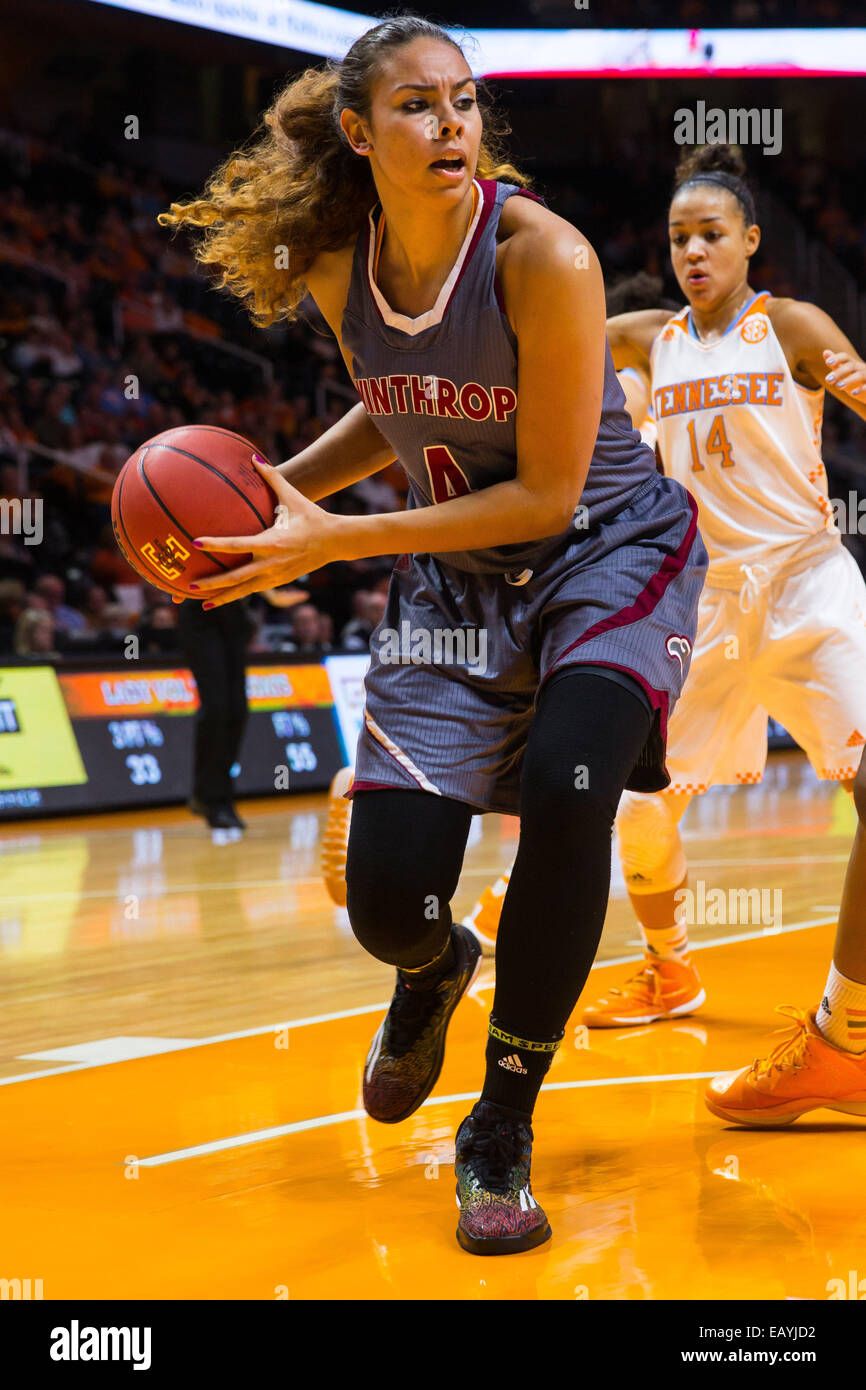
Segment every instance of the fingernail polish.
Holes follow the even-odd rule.
[[[198,591],[200,586],[196,583],[190,583],[189,587],[190,591]]]
[[[205,602],[201,605],[205,611],[212,609],[214,607],[214,603],[212,602]]]
[[[835,381],[835,375],[831,373],[826,376],[826,381],[831,383]]]
[[[203,548],[203,542],[199,540],[194,540],[193,543],[194,547],[199,548],[199,549]]]

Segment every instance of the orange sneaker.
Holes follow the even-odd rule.
[[[328,895],[336,906],[345,907],[347,899],[346,876],[346,860],[352,802],[344,797],[353,779],[353,767],[345,766],[336,773],[330,785],[327,821],[320,848],[320,869]]]
[[[693,1013],[704,1003],[706,996],[696,969],[690,962],[645,957],[643,967],[620,987],[611,987],[606,996],[583,1010],[583,1022],[587,1027],[608,1028],[645,1025]]]
[[[866,1117],[866,1056],[843,1051],[826,1040],[817,1028],[814,1012],[804,1012],[791,1006],[780,1006],[776,1011],[796,1021],[796,1026],[765,1059],[758,1059],[748,1068],[716,1077],[708,1086],[705,1097],[709,1110],[720,1118],[739,1125],[766,1126],[786,1125],[813,1109],[825,1108]]]
[[[491,885],[484,889],[478,901],[468,915],[462,919],[462,924],[474,935],[481,945],[483,955],[494,955],[499,922],[504,898],[510,878],[510,872],[506,872]]]

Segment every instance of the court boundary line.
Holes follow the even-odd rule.
[[[185,1148],[137,1159],[138,1167],[153,1168],[259,1143],[267,1142],[294,1134],[334,1126],[356,1120],[367,1120],[371,1118],[364,1109],[334,1113],[221,1139],[213,1140]],[[651,1075],[595,1078],[553,1083],[542,1087],[542,1093],[623,1085],[648,1084],[654,1082],[661,1084],[712,1079],[719,1074],[718,1070],[709,1072],[666,1073]],[[418,1110],[438,1105],[478,1101],[479,1092],[475,1091],[431,1097],[424,1101]]]
[[[145,1054],[140,1058],[76,1063],[36,1072],[0,1077],[0,1087],[48,1078],[60,1075],[147,1060],[149,1056],[176,1055],[181,1052],[247,1038],[278,1033],[286,1029],[307,1027],[387,1010],[390,1000],[369,1005],[225,1033],[188,1041],[185,1047],[173,1049],[171,1053]],[[751,940],[764,940],[832,924],[832,917],[823,916],[817,919],[728,936],[724,938],[690,942],[690,950],[695,951],[736,944]],[[598,970],[639,962],[645,955],[641,952],[592,963],[590,974]],[[478,994],[494,988],[493,981],[474,985],[471,992]]]

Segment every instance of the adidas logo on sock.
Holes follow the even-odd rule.
[[[523,1065],[517,1053],[500,1059],[498,1065],[503,1068],[522,1075],[528,1075],[528,1070]]]
[[[833,1015],[830,1005],[828,996],[826,995],[822,998],[821,1009],[829,1016]]]

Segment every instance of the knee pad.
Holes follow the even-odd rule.
[[[662,795],[637,793],[625,791],[621,799],[616,822],[619,838],[619,849],[624,878],[629,892],[635,894],[652,894],[677,889],[687,873],[687,864],[678,829],[678,819],[684,809],[672,804]]]

